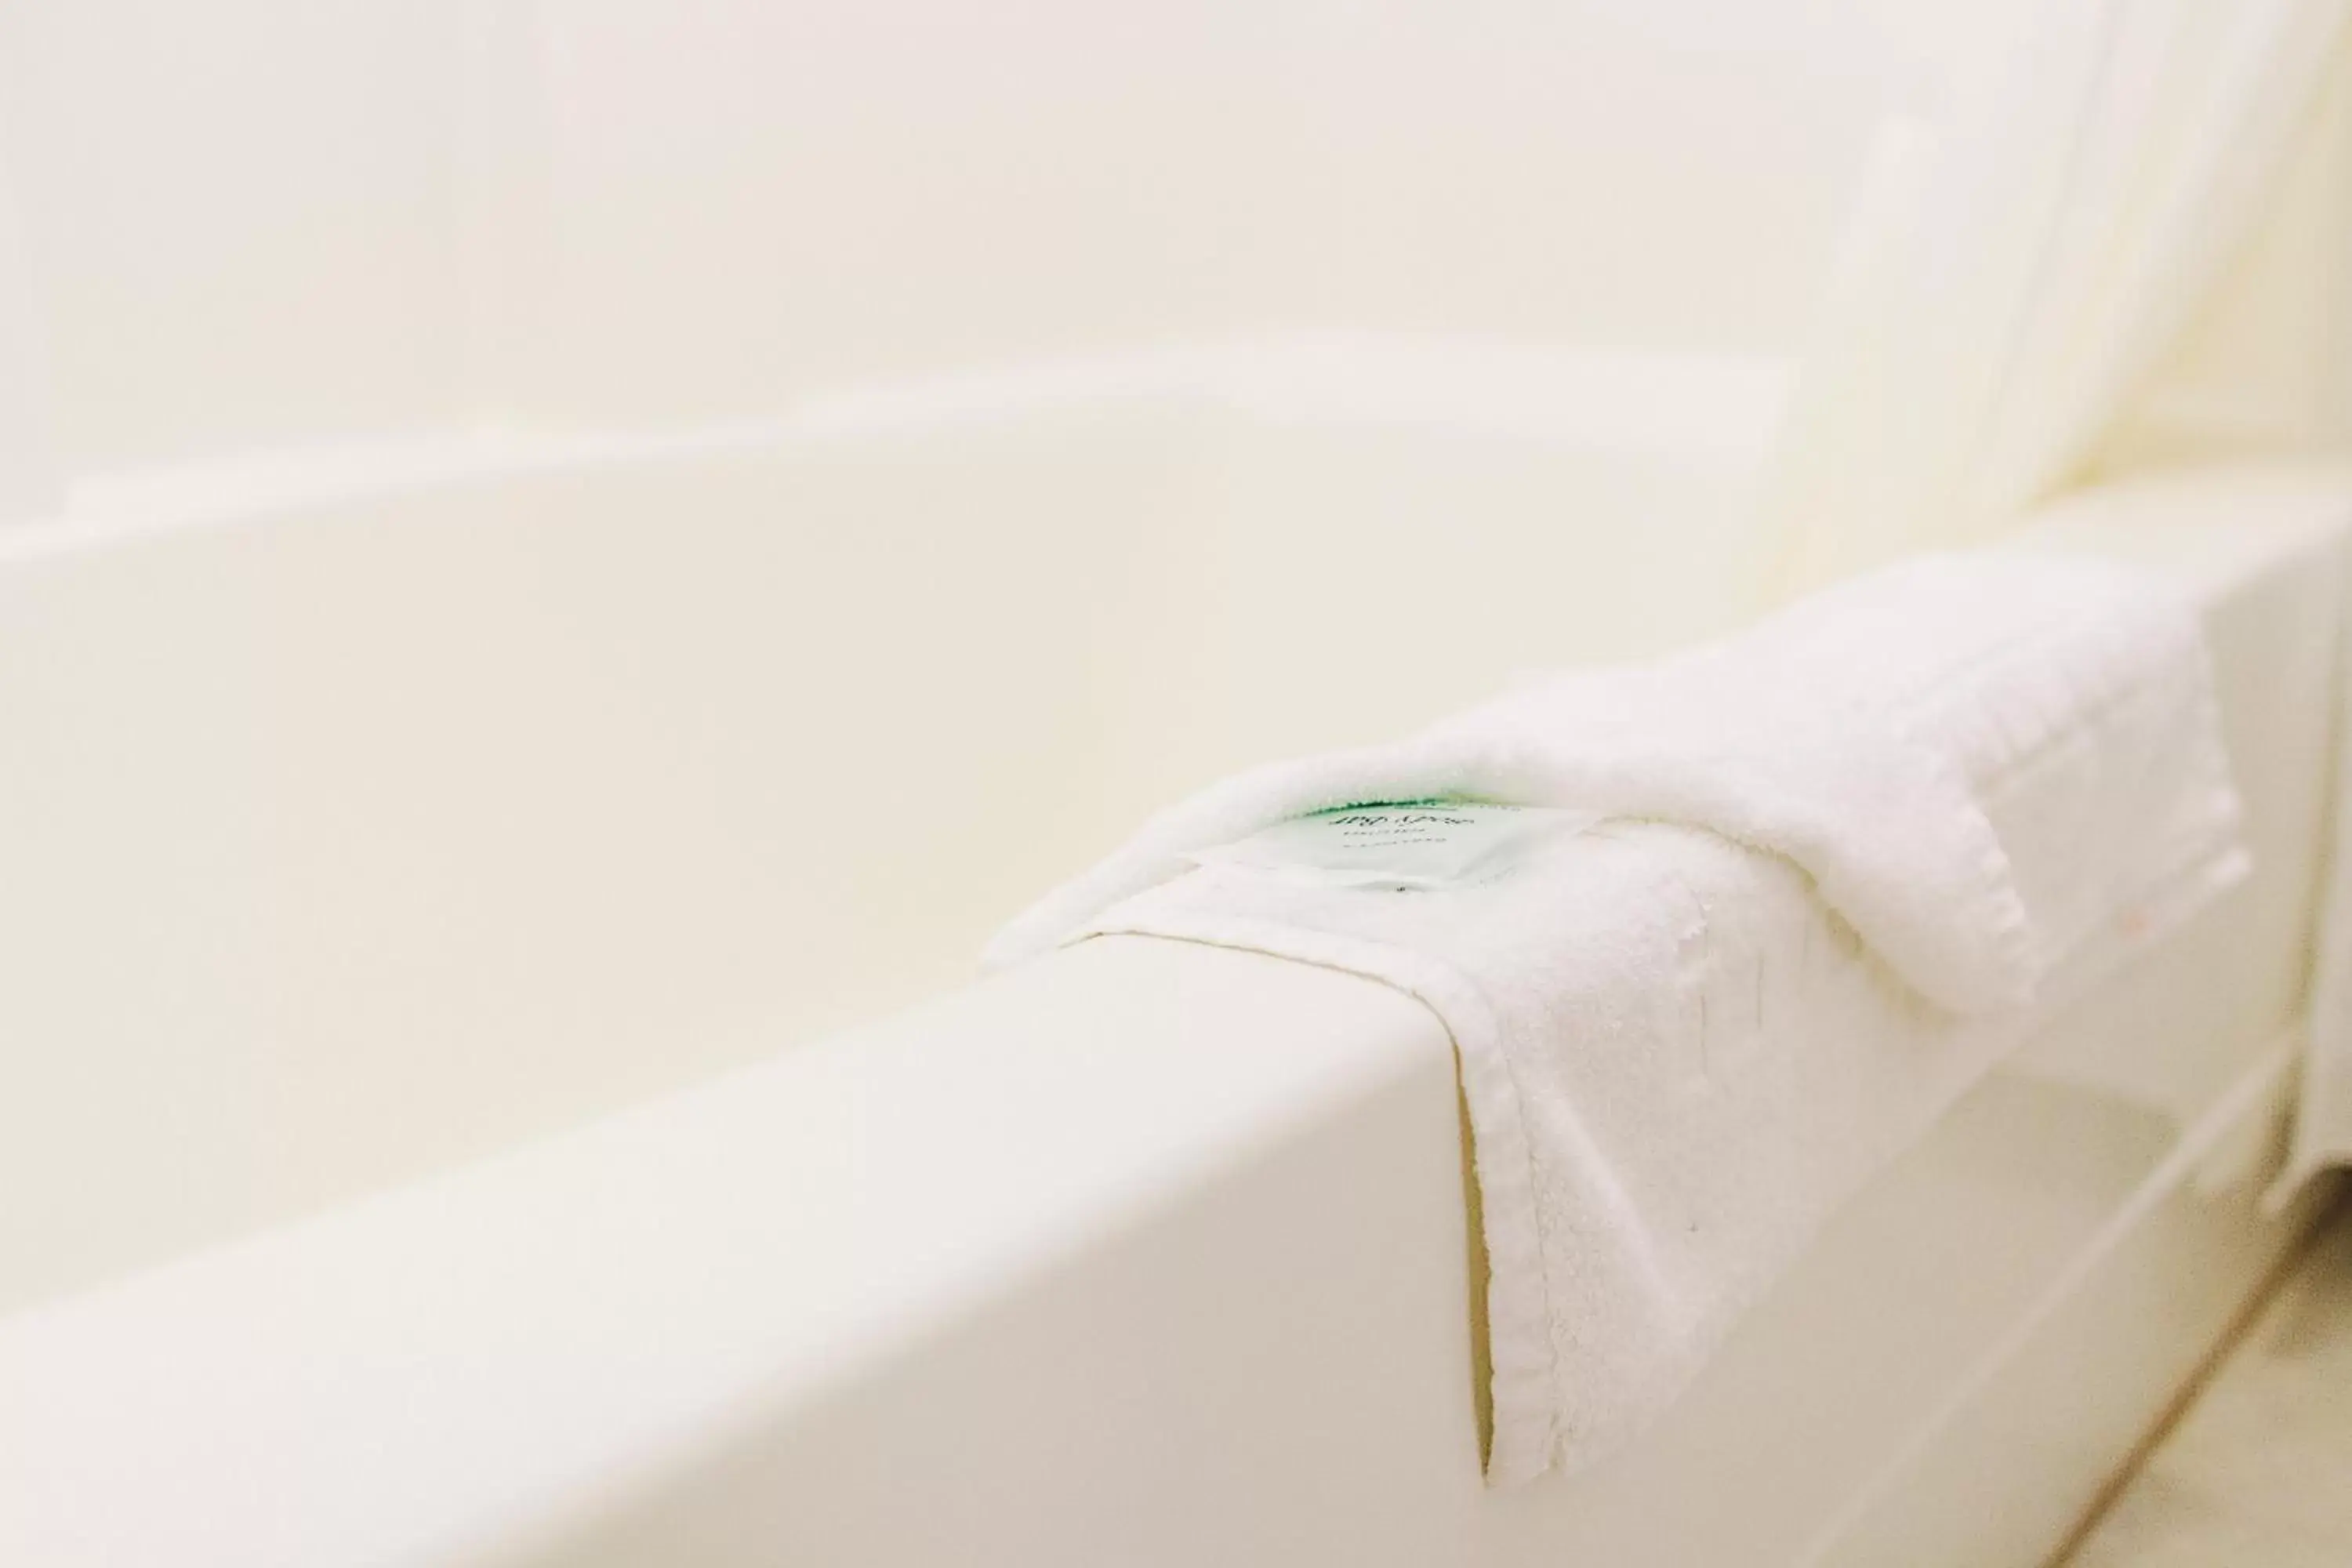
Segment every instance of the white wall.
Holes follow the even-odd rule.
[[[1518,338],[1765,348],[1791,340],[1879,83],[1855,50],[1810,57],[1802,28],[1703,36],[1643,25],[1632,5],[1211,4],[1113,7],[1066,0],[986,6],[898,0],[863,6],[749,6],[731,0],[561,0],[546,18],[560,267],[545,301],[542,407],[587,418],[663,418],[770,403],[810,384],[1111,342],[1171,341],[1297,324],[1486,332]]]
[[[45,513],[58,504],[58,473],[48,420],[47,363],[6,160],[0,156],[0,524]]]
[[[561,426],[688,422],[779,407],[814,389],[1007,358],[1305,326],[1473,333],[1525,341],[1778,351],[1796,342],[1870,125],[1888,105],[1924,94],[1982,8],[1885,0],[1208,0],[1181,6],[963,0],[18,0],[0,14],[0,148],[11,152],[30,276],[0,269],[1,310],[38,321],[49,348],[39,399],[68,475],[178,462],[334,436],[491,422]]]
[[[58,447],[73,471],[181,459],[341,430],[415,426],[448,418],[457,384],[447,135],[454,76],[447,3],[341,0],[37,0],[14,5],[0,47],[0,140],[13,141],[25,233],[50,350],[49,384]]]

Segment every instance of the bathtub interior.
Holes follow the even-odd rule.
[[[25,1304],[559,1128],[895,1008],[961,982],[993,924],[1184,790],[1248,761],[1394,731],[1491,688],[1515,668],[1641,653],[1718,628],[1740,615],[1737,521],[1778,402],[1773,371],[1750,361],[1506,356],[1412,344],[1317,344],[1192,356],[1173,372],[1087,369],[1013,395],[992,382],[841,400],[780,419],[654,437],[372,447],[85,487],[68,515],[0,543],[0,723],[15,742],[0,781],[0,854],[18,895],[0,901],[1,1031],[22,1079],[0,1103],[0,1183],[70,1198],[10,1206],[0,1223],[0,1306]]]

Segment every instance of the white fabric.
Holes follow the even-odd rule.
[[[2352,208],[2341,196],[2343,113],[2321,110],[2352,89],[2352,0],[2062,0],[2026,11],[2026,33],[1958,92],[1941,123],[1904,120],[1885,133],[1781,437],[1762,523],[1779,563],[1768,596],[1826,581],[1864,565],[1987,536],[2089,466],[2285,439],[2307,447],[2352,443],[2342,331],[2352,316],[2352,280],[2340,269]],[[2309,1051],[2290,1184],[2327,1163],[2352,1162],[2352,791],[2337,826],[2337,867],[2318,949]],[[2219,286],[2252,268],[2233,297]]]
[[[2320,97],[2247,242],[2189,328],[2099,444],[2087,476],[2094,480],[2156,468],[2332,458],[2352,450],[2352,27],[2348,26]]]
[[[2339,671],[2338,752],[2331,862],[2326,880],[2315,954],[2301,1099],[2287,1166],[2273,1194],[2281,1205],[2312,1175],[2327,1167],[2352,1164],[2352,638],[2343,644],[2347,668]],[[2352,232],[2352,40],[2339,46],[2326,141],[2306,151],[2308,216],[2318,221],[2325,260],[2331,262],[2336,299],[2311,300],[2315,319],[2304,325],[2334,361],[2334,377],[2294,388],[2286,400],[2289,412],[2271,416],[2273,425],[2298,416],[2332,430],[2341,444],[2352,447],[2352,233],[2332,233],[2331,227]]]
[[[2352,0],[2063,0],[2027,8],[2029,31],[1956,93],[1942,122],[1913,119],[1889,127],[1851,231],[1782,439],[1764,521],[1780,557],[1780,588],[1810,586],[1861,566],[1989,535],[2073,475],[2194,314],[2253,223],[2344,39]]]
[[[1997,1058],[2032,1016],[2182,918],[2243,871],[2237,812],[2198,621],[2179,601],[2111,565],[1993,556],[1929,560],[1845,585],[1735,639],[1648,668],[1564,676],[1528,686],[1398,744],[1258,769],[1156,818],[1132,844],[1010,926],[990,955],[1004,963],[1096,931],[1146,931],[1273,952],[1381,978],[1423,998],[1444,1019],[1459,1048],[1486,1227],[1495,1428],[1489,1475],[1501,1483],[1598,1458],[1661,1409],[1836,1204]],[[1511,874],[1475,885],[1413,894],[1307,887],[1241,867],[1186,868],[1183,854],[1328,805],[1439,795],[1603,809],[1614,821],[1546,847]]]

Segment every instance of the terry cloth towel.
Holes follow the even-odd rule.
[[[1563,675],[1527,685],[1399,743],[1273,765],[1232,779],[1154,818],[1129,845],[1013,922],[990,950],[999,964],[1099,932],[1144,932],[1258,950],[1377,977],[1425,1001],[1456,1043],[1484,1214],[1493,1421],[1487,1475],[1497,1485],[1596,1459],[1659,1413],[1843,1197],[1913,1141],[2045,1010],[2240,877],[2246,868],[2205,648],[2194,610],[2151,582],[2095,563],[1986,554],[1928,559],[1841,586],[1736,637],[1650,667]],[[1591,808],[1602,825],[1548,840],[1491,880],[1413,892],[1304,885],[1261,870],[1185,858],[1293,816],[1339,805],[1449,798]]]

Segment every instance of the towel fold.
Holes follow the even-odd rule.
[[[1139,931],[1247,947],[1372,975],[1423,998],[1446,1023],[1459,1051],[1486,1230],[1494,1424],[1489,1478],[1504,1483],[1603,1455],[1660,1411],[1839,1202],[1924,1130],[2045,1010],[2200,907],[2246,867],[2206,654],[2194,609],[2137,574],[2095,563],[1989,554],[1925,560],[1842,586],[1738,637],[1655,665],[1534,681],[1398,743],[1256,769],[1156,817],[1129,846],[1014,921],[990,950],[1000,963],[1096,932]],[[1603,812],[1601,826],[1541,841],[1503,876],[1409,893],[1316,885],[1234,865],[1192,866],[1188,854],[1329,805],[1435,798],[1479,799]]]

